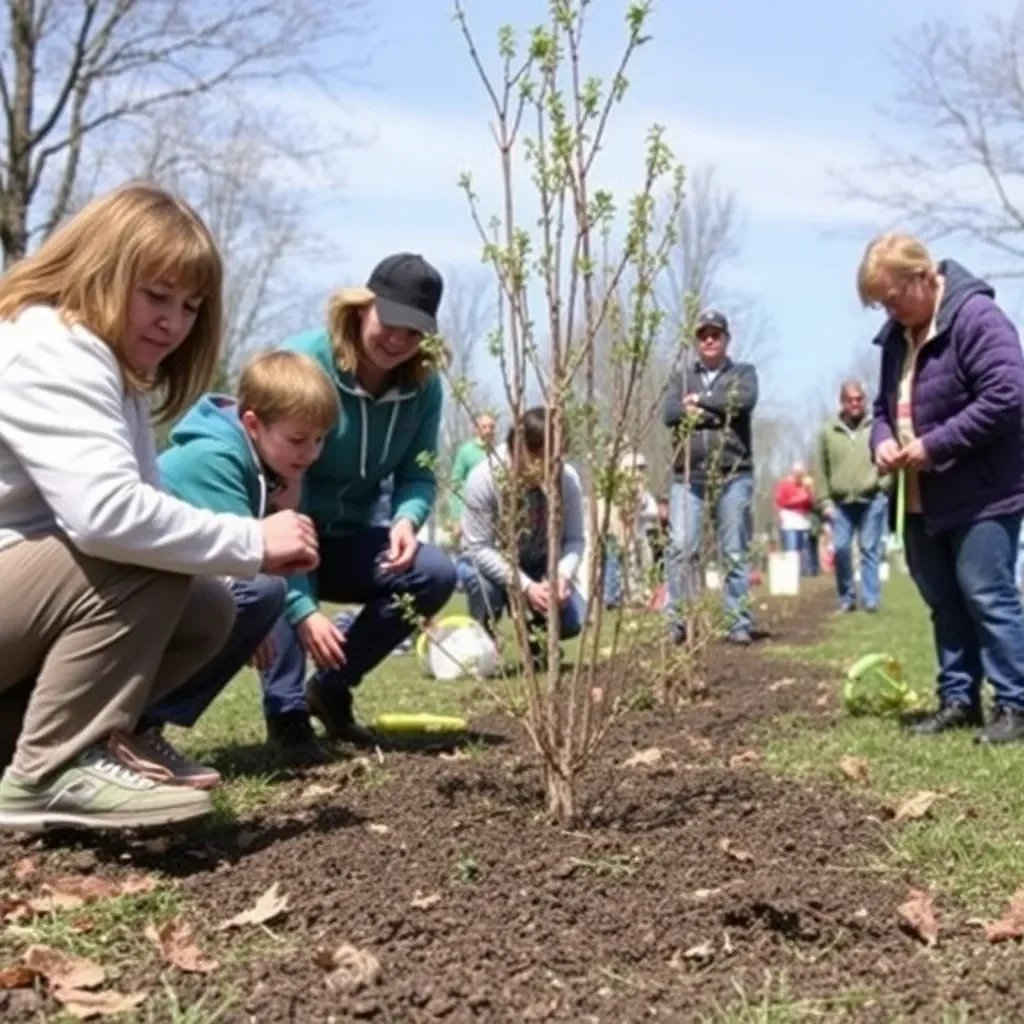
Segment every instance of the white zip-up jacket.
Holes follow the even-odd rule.
[[[146,397],[128,392],[114,351],[85,327],[66,325],[53,308],[33,305],[12,320],[0,323],[0,550],[27,538],[61,531],[82,554],[102,559],[188,575],[256,576],[264,559],[261,526],[255,519],[197,509],[161,491]]]

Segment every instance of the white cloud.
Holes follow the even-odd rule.
[[[865,217],[862,207],[838,200],[831,171],[865,164],[871,153],[867,140],[827,136],[777,125],[712,124],[671,112],[638,110],[626,106],[620,109],[596,165],[601,185],[612,189],[622,199],[635,189],[641,177],[645,135],[651,123],[665,124],[668,141],[677,157],[692,167],[715,165],[723,183],[735,190],[741,207],[752,217],[793,221],[821,227],[843,225]],[[463,171],[470,171],[486,212],[495,209],[500,181],[497,149],[491,136],[485,108],[473,98],[479,113],[456,114],[432,112],[360,98],[343,107],[307,93],[276,99],[310,120],[323,133],[349,131],[365,142],[339,154],[341,184],[349,209],[363,201],[392,201],[396,213],[415,218],[421,204],[451,204],[451,212],[468,215],[456,182]],[[294,175],[295,185],[308,188],[337,189],[338,182],[285,172]]]

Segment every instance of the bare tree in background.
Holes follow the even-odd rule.
[[[443,446],[449,457],[472,435],[473,427],[470,410],[486,410],[492,402],[492,394],[485,381],[483,361],[488,357],[488,338],[497,326],[499,315],[498,294],[491,275],[482,269],[476,272],[450,272],[445,275],[445,295],[441,310],[439,328],[448,352],[447,383],[449,390],[456,389],[461,393],[444,403]]]
[[[122,161],[142,178],[155,180],[188,199],[200,210],[219,244],[225,263],[225,359],[230,373],[248,353],[273,343],[319,312],[323,297],[312,292],[305,279],[304,267],[315,260],[320,240],[296,191],[277,184],[273,172],[278,156],[274,142],[267,139],[252,117],[241,113],[218,134],[195,133],[195,122],[188,110],[178,108],[172,117],[154,120],[139,159]],[[286,264],[297,259],[302,265],[289,271]]]
[[[252,104],[253,89],[275,86],[298,80],[320,84],[353,64],[354,41],[361,35],[365,0],[229,0],[204,4],[187,0],[8,0],[0,67],[0,93],[6,130],[0,170],[0,240],[6,265],[25,254],[35,231],[44,237],[65,217],[80,190],[83,159],[89,147],[114,144],[147,120],[186,100],[197,118],[212,98],[242,108]],[[293,146],[300,137],[294,113],[276,120]]]
[[[997,269],[1011,277],[1024,273],[1024,7],[1020,5],[1013,14],[991,16],[979,27],[969,29],[940,21],[927,23],[895,42],[895,61],[903,86],[885,113],[894,128],[895,142],[882,146],[878,160],[851,180],[848,174],[842,181],[848,197],[869,202],[925,236],[933,238],[960,238],[980,243],[1002,258]]]

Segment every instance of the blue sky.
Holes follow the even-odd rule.
[[[640,134],[653,121],[665,122],[675,154],[691,167],[714,165],[721,182],[735,191],[744,219],[741,257],[731,265],[725,283],[755,296],[774,330],[774,357],[764,371],[776,400],[798,402],[833,382],[877,330],[879,314],[861,310],[852,287],[857,262],[870,231],[883,224],[880,215],[841,199],[832,173],[870,162],[877,134],[891,131],[878,113],[899,87],[891,59],[892,39],[929,17],[976,21],[988,12],[1008,12],[1015,0],[860,0],[855,4],[823,3],[819,0],[724,0],[716,4],[661,0],[650,23],[654,40],[640,51],[629,75],[632,85],[605,157],[607,181],[622,195],[638,180]],[[366,144],[338,153],[344,191],[322,190],[322,227],[343,254],[342,265],[323,269],[325,288],[361,280],[378,256],[397,249],[419,250],[447,271],[478,267],[479,245],[455,180],[462,170],[472,170],[486,202],[494,199],[495,159],[488,132],[486,99],[445,0],[377,0],[370,67],[356,84],[339,87],[340,106],[323,103],[323,117],[356,127]],[[526,28],[544,11],[538,0],[464,0],[483,54],[493,54],[495,30],[504,21]],[[603,72],[620,50],[622,2],[594,0],[589,53]],[[985,258],[958,247],[956,255],[979,271],[988,269]],[[305,95],[303,106],[322,102]],[[1006,294],[1015,311],[1018,296]]]

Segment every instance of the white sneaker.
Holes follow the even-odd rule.
[[[163,735],[160,726],[155,726],[135,735],[116,731],[108,741],[109,748],[120,761],[139,774],[161,784],[186,786],[194,789],[205,790],[214,788],[221,784],[222,778],[219,772],[188,757],[172,746]]]

